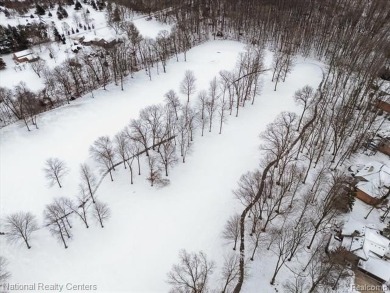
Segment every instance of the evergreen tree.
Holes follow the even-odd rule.
[[[76,1],[74,9],[77,10],[83,9],[82,8],[82,6],[80,2],[78,1]]]
[[[53,27],[53,32],[55,39],[55,41],[61,41],[61,37],[56,27]]]
[[[36,7],[35,14],[40,15],[45,15],[45,9],[41,6],[38,4],[36,4]]]
[[[2,70],[6,68],[6,64],[2,58],[0,58],[0,70]]]
[[[121,21],[120,11],[119,10],[118,6],[116,6],[113,12],[112,19],[112,21],[117,22]]]

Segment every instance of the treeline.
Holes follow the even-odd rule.
[[[184,28],[193,35],[200,35],[210,30],[214,35],[220,32],[221,36],[242,40],[258,44],[267,44],[279,52],[291,52],[326,60],[328,62],[338,62],[349,65],[353,70],[361,67],[360,65],[345,60],[355,60],[367,64],[366,68],[374,75],[385,65],[390,53],[389,49],[389,40],[385,37],[389,28],[387,20],[387,2],[380,0],[368,2],[362,0],[356,1],[349,0],[335,1],[330,0],[324,1],[315,0],[243,1],[226,0],[222,1],[205,1],[201,0],[191,1],[123,1],[117,0],[113,1],[125,6],[138,7],[146,13],[149,8],[153,11],[162,11],[163,19],[176,23],[178,27]],[[365,57],[369,57],[366,61]]]
[[[28,12],[31,8],[37,8],[37,5],[44,9],[50,8],[54,8],[56,4],[62,6],[65,5],[76,5],[76,3],[82,4],[88,4],[94,7],[103,7],[106,5],[106,1],[102,0],[60,0],[56,1],[52,0],[41,0],[37,1],[27,0],[22,1],[8,0],[0,0],[0,6],[5,8],[0,8],[5,14],[7,17],[10,13],[10,11],[14,11],[20,14],[24,14]]]
[[[0,36],[2,37],[0,41],[0,54],[6,54],[27,49],[33,45],[43,43],[49,41],[48,26],[42,23],[31,23],[29,26],[23,25],[12,26],[8,25],[7,27],[0,25]]]

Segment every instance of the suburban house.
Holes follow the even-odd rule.
[[[386,283],[390,282],[390,239],[387,238],[381,235],[379,231],[372,226],[368,226],[353,220],[349,220],[344,226],[341,233],[342,239],[342,246],[356,256],[358,269],[381,283]]]
[[[16,62],[20,63],[25,62],[33,62],[37,60],[38,60],[39,57],[30,50],[28,49],[26,50],[21,51],[13,53],[13,58]]]
[[[390,156],[390,138],[388,137],[384,137],[386,138],[382,138],[378,144],[377,149],[384,154]]]
[[[94,36],[90,36],[86,35],[88,36],[79,36],[71,37],[72,39],[77,41],[81,44],[85,46],[89,46],[93,45],[106,48],[110,48],[121,42],[121,41],[115,38],[109,37],[103,38]]]
[[[383,100],[379,100],[377,104],[377,107],[382,110],[388,113],[390,113],[390,105],[389,101]]]
[[[356,182],[355,186],[356,190],[356,197],[368,204],[373,205],[379,204],[383,199],[388,197],[390,193],[390,168],[387,166],[378,162],[372,162],[366,165],[359,170],[353,175],[355,178]]]

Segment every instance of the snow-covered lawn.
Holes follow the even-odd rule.
[[[270,72],[265,76],[262,94],[256,98],[254,106],[247,105],[240,113],[238,118],[230,117],[221,135],[215,130],[204,137],[196,136],[193,150],[185,164],[179,163],[170,173],[171,184],[163,189],[150,188],[143,175],[135,177],[135,185],[130,185],[129,172],[121,166],[114,174],[114,183],[105,178],[96,195],[110,206],[113,215],[103,230],[95,225],[88,230],[75,220],[74,237],[66,251],[45,229],[35,233],[31,250],[16,246],[9,246],[0,235],[1,252],[10,262],[9,269],[13,275],[11,283],[26,283],[39,282],[52,283],[97,284],[99,290],[108,291],[145,292],[167,292],[166,274],[177,260],[178,251],[183,248],[189,251],[202,250],[221,267],[223,257],[221,233],[226,220],[234,211],[240,212],[242,208],[234,198],[232,192],[240,176],[247,171],[256,167],[259,160],[258,146],[260,142],[257,135],[283,110],[297,110],[292,98],[294,92],[308,83],[316,88],[322,77],[322,73],[316,62],[299,59],[290,76],[273,91]],[[76,194],[79,181],[79,164],[87,161],[96,167],[88,156],[88,148],[97,137],[103,135],[113,136],[125,126],[131,118],[137,118],[140,108],[163,101],[163,95],[170,89],[177,90],[186,70],[193,70],[197,79],[197,89],[208,89],[208,83],[221,69],[233,69],[238,53],[244,50],[244,44],[231,41],[212,41],[194,48],[188,53],[187,62],[171,60],[168,65],[166,74],[154,75],[150,82],[144,72],[137,73],[134,78],[127,80],[124,91],[112,85],[106,91],[100,90],[95,93],[95,99],[86,96],[66,106],[41,115],[38,121],[40,129],[28,133],[21,123],[11,125],[0,130],[0,186],[1,216],[20,210],[33,212],[41,220],[44,206],[59,196],[72,196]],[[71,171],[64,181],[64,188],[48,188],[41,168],[48,157],[58,157],[65,161]],[[267,66],[271,64],[271,55],[268,51],[266,58]],[[274,292],[271,286],[265,288],[261,292]],[[259,292],[259,287],[254,287],[249,292]],[[268,274],[263,283],[269,281]]]
[[[0,87],[6,87],[11,89],[22,81],[26,83],[26,84],[32,91],[36,91],[40,90],[44,87],[43,80],[38,77],[31,68],[29,64],[25,63],[18,66],[12,58],[12,54],[8,54],[1,56],[6,64],[6,68],[4,70],[0,70]]]
[[[169,32],[171,30],[171,26],[160,22],[153,18],[149,20],[146,16],[135,16],[133,20],[134,25],[135,25],[140,32],[143,37],[156,38],[158,34],[159,31],[166,30]]]

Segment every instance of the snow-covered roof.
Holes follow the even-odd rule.
[[[30,61],[38,58],[38,56],[34,54],[30,54],[23,57]]]
[[[87,37],[83,35],[73,35],[69,37],[71,38],[70,39],[78,41],[83,40]]]
[[[390,261],[375,257],[372,257],[365,261],[360,259],[358,266],[377,277],[386,282],[390,281]]]
[[[33,54],[31,50],[27,49],[28,50],[25,50],[14,53],[15,57],[19,58],[23,57],[27,57],[29,55]]]
[[[378,175],[381,176],[385,176],[383,179],[387,179],[386,178],[386,175],[388,180],[390,180],[390,168],[387,166],[379,162],[375,161],[373,161],[360,170],[356,173],[356,176],[362,177],[368,180],[373,178],[371,177],[373,176],[377,177]]]
[[[369,164],[365,165],[365,167],[360,170],[356,173],[355,177],[359,178],[364,180],[356,184],[356,187],[367,194],[375,198],[382,197],[387,191],[386,187],[390,187],[390,168],[386,165],[382,164],[378,162],[372,162]]]
[[[376,230],[371,229],[367,228],[365,232],[365,237],[363,247],[363,249],[366,255],[369,256],[371,252],[382,257],[389,251],[390,240],[383,236]]]
[[[352,221],[352,223],[347,223],[346,227],[343,228],[342,233],[344,237],[341,245],[348,250],[352,252],[362,259],[366,260],[375,255],[383,257],[390,249],[390,240],[380,234],[379,231],[371,227],[358,225],[354,226],[356,227],[353,231],[353,224],[357,224]],[[358,231],[359,232],[358,236],[357,234],[352,235],[354,231]]]
[[[362,222],[358,221],[353,218],[350,218],[348,221],[343,224],[342,231],[342,235],[350,236],[351,235],[356,231],[358,232],[360,236],[363,235],[364,235],[366,226],[366,224]]]

